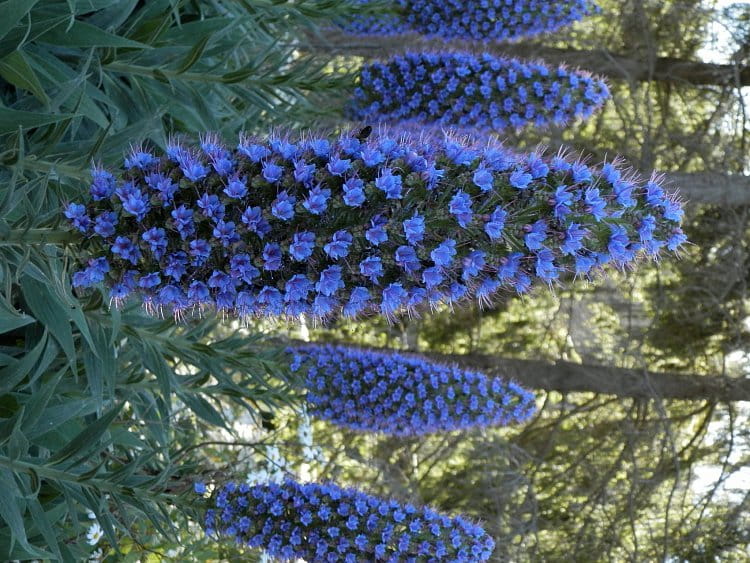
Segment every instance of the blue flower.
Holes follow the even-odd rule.
[[[193,258],[192,263],[196,266],[200,266],[206,263],[207,260],[211,253],[211,246],[208,241],[201,239],[195,239],[189,243],[189,253]]]
[[[213,229],[212,233],[214,237],[220,240],[223,246],[228,247],[240,240],[240,236],[236,231],[234,222],[230,221],[219,220]]]
[[[135,191],[123,200],[122,204],[125,211],[130,214],[136,217],[139,222],[143,220],[143,219],[149,211],[150,207],[147,195],[143,194],[139,191]]]
[[[272,162],[267,161],[263,163],[262,168],[262,174],[264,179],[268,182],[272,184],[278,183],[281,179],[284,171],[282,167]]]
[[[135,265],[137,264],[141,257],[141,252],[139,247],[128,237],[122,236],[118,236],[115,240],[111,247],[111,252],[115,255]]]
[[[339,230],[333,234],[332,240],[323,247],[324,252],[331,258],[335,260],[337,259],[344,258],[349,255],[349,248],[353,241],[353,236],[348,232],[344,230]]]
[[[183,204],[171,211],[171,215],[174,220],[175,226],[179,233],[183,241],[195,233],[195,228],[193,218],[193,211]]]
[[[407,240],[410,245],[415,245],[419,243],[423,240],[425,232],[425,221],[423,216],[417,213],[413,217],[403,222],[404,234]]]
[[[587,188],[584,192],[585,196],[584,201],[586,205],[585,209],[587,213],[589,213],[594,217],[596,221],[600,221],[607,215],[605,210],[606,206],[606,201],[600,196],[600,192],[598,188]]]
[[[351,167],[351,160],[345,159],[334,158],[329,161],[327,167],[328,171],[335,176],[343,176]]]
[[[331,195],[331,190],[322,188],[317,186],[310,190],[307,198],[304,200],[303,205],[309,212],[315,215],[319,215],[325,211],[327,207],[327,203]]]
[[[90,189],[90,195],[94,201],[99,201],[109,199],[115,193],[116,184],[114,176],[109,172],[95,165],[91,170],[92,182]]]
[[[402,180],[401,176],[393,174],[391,168],[384,168],[376,179],[375,184],[377,188],[385,193],[387,199],[398,199],[402,198]]]
[[[258,206],[253,207],[249,207],[243,211],[241,218],[242,223],[246,225],[249,232],[253,232],[257,234],[259,238],[263,239],[271,231],[271,227],[267,220],[263,216],[262,209]]]
[[[408,294],[401,283],[390,283],[382,292],[381,310],[382,314],[388,317],[392,315],[400,309],[408,296]]]
[[[315,234],[308,231],[295,233],[291,244],[289,248],[289,252],[294,259],[298,261],[303,261],[311,256],[315,247]]]
[[[226,195],[231,198],[238,199],[244,198],[247,194],[247,187],[244,181],[236,177],[231,179],[227,187],[223,190]]]
[[[277,198],[273,202],[271,208],[271,213],[276,217],[284,221],[290,221],[294,216],[294,206],[297,199],[285,190],[278,194]]]
[[[316,284],[316,290],[323,295],[327,296],[331,296],[344,287],[344,284],[342,278],[342,268],[337,265],[333,265],[322,271],[319,280]]]
[[[372,244],[377,246],[389,240],[385,228],[387,221],[383,216],[376,216],[371,221],[371,227],[365,232],[365,238]]]
[[[364,192],[364,183],[361,179],[355,178],[350,178],[343,184],[344,194],[343,201],[347,206],[358,207],[362,205],[366,200]]]
[[[264,262],[263,269],[267,271],[276,271],[281,269],[282,261],[282,254],[281,247],[276,243],[267,243],[264,247],[262,257]]]
[[[547,223],[542,218],[531,225],[527,225],[524,229],[527,233],[524,238],[526,246],[529,250],[538,250],[542,248],[542,244],[547,238]]]
[[[475,172],[473,176],[473,183],[483,191],[488,191],[492,189],[493,185],[494,177],[488,169],[480,167]]]
[[[166,231],[162,228],[152,227],[152,228],[144,232],[141,238],[148,243],[152,252],[157,260],[161,259],[165,252],[167,247]]]
[[[421,263],[414,248],[410,246],[399,246],[395,253],[395,261],[407,274],[412,275],[416,274],[420,269]]]
[[[583,239],[589,234],[589,230],[582,227],[579,223],[571,222],[568,226],[565,232],[563,243],[560,246],[560,251],[565,255],[573,255],[583,248]]]
[[[94,232],[104,238],[108,238],[114,235],[116,226],[118,222],[118,215],[114,212],[104,212],[95,218]]]
[[[507,212],[499,206],[497,206],[491,215],[489,220],[485,225],[484,230],[491,240],[497,240],[502,238],[503,229],[504,229],[507,216]]]
[[[450,267],[457,253],[456,248],[456,241],[452,239],[448,239],[443,242],[431,252],[430,256],[437,267]]]
[[[218,220],[223,219],[225,212],[225,207],[221,202],[217,194],[209,194],[206,192],[196,201],[197,205],[202,211],[203,215],[211,219]]]
[[[456,217],[459,224],[462,228],[467,228],[469,224],[472,220],[473,214],[471,206],[471,198],[467,193],[460,189],[452,198],[449,204],[449,212]]]
[[[522,190],[528,188],[533,179],[531,174],[521,169],[515,169],[509,178],[510,185],[518,189]]]
[[[379,279],[384,273],[381,257],[374,256],[370,256],[360,262],[360,273],[364,276],[370,279],[371,283],[377,284]]]

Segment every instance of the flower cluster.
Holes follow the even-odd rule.
[[[309,411],[312,415],[352,429],[404,437],[479,427],[496,426],[527,420],[535,411],[534,396],[513,382],[488,377],[483,374],[395,353],[381,353],[345,347],[309,345],[293,348],[292,370],[303,372]]]
[[[463,128],[500,130],[528,126],[563,125],[575,118],[587,118],[609,98],[609,92],[605,82],[582,71],[572,71],[563,66],[553,69],[542,64],[499,58],[489,54],[477,55],[459,52],[439,53],[410,53],[395,56],[385,62],[374,62],[364,65],[360,71],[359,82],[348,108],[351,118],[360,120],[414,122],[424,125],[455,126]]]
[[[390,36],[406,34],[412,31],[410,27],[401,13],[385,13],[387,14],[369,15],[358,15],[337,21],[337,26],[347,33],[354,35],[371,36]],[[403,0],[395,0],[393,8],[400,11],[399,6],[403,6]],[[360,4],[366,4],[371,0],[356,0]]]
[[[551,32],[599,11],[598,7],[589,0],[570,0],[551,2],[547,0],[395,0],[394,9],[398,15],[388,15],[379,17],[363,16],[341,24],[343,29],[349,33],[363,35],[394,35],[410,31],[441,39],[492,40],[509,40]]]
[[[288,480],[281,484],[251,485],[229,482],[215,490],[205,516],[205,529],[208,536],[231,538],[239,544],[263,548],[272,556],[288,561],[298,558],[311,562],[338,561],[349,563],[380,560],[397,561],[486,561],[494,550],[494,542],[482,528],[461,517],[447,517],[431,509],[379,498],[354,489],[342,488],[333,484],[301,483]],[[199,494],[205,493],[205,486],[199,483],[194,487]]]
[[[503,290],[526,293],[535,280],[551,285],[575,276],[590,277],[609,263],[621,269],[643,254],[657,257],[663,249],[675,250],[686,240],[680,228],[682,208],[653,178],[645,183],[610,162],[597,169],[559,155],[548,159],[538,152],[517,155],[496,144],[483,144],[449,135],[416,138],[380,131],[363,140],[350,133],[333,140],[321,137],[254,139],[242,137],[235,150],[228,150],[213,136],[204,137],[199,150],[171,142],[163,157],[135,148],[117,177],[99,168],[94,169],[89,203],[69,203],[63,213],[85,239],[80,255],[85,267],[73,275],[73,286],[88,287],[104,283],[115,305],[133,294],[140,297],[149,311],[171,311],[178,317],[213,306],[221,313],[297,318],[303,313],[317,319],[378,313],[388,317],[475,298],[487,304]]]

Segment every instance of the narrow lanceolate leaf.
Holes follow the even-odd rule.
[[[497,426],[526,421],[535,411],[534,396],[516,384],[476,372],[434,363],[415,356],[411,357],[396,353],[382,353],[345,347],[309,345],[292,348],[292,369],[303,373],[303,385],[307,391],[308,412],[312,415],[355,430],[407,437],[481,427]]]
[[[29,63],[23,51],[14,51],[0,59],[0,76],[9,83],[30,92],[43,103],[48,103],[49,99],[36,73]]]
[[[137,294],[150,311],[169,310],[179,317],[214,306],[222,314],[328,318],[376,313],[389,317],[442,304],[462,303],[474,297],[484,304],[508,291],[527,292],[535,281],[552,286],[576,276],[589,277],[609,267],[625,268],[644,255],[655,257],[665,250],[675,251],[686,240],[679,226],[683,211],[673,196],[666,195],[655,177],[645,181],[609,162],[597,168],[556,155],[550,159],[537,152],[517,155],[496,144],[482,144],[449,136],[416,138],[395,134],[362,132],[330,140],[322,137],[255,139],[242,137],[236,149],[228,150],[213,136],[205,136],[199,149],[171,143],[162,157],[135,148],[119,177],[95,168],[90,202],[68,204],[64,215],[87,240],[77,255],[86,266],[74,275],[73,284],[82,288],[105,282],[115,303]]]
[[[55,114],[15,110],[7,108],[0,108],[0,134],[11,133],[23,129],[29,129],[51,124],[67,120],[77,116],[73,114]]]
[[[24,18],[38,2],[40,0],[7,0],[4,2],[0,2],[0,14],[2,14],[2,18],[0,18],[0,40],[4,38],[10,30]]]
[[[604,81],[585,72],[570,70],[563,66],[552,68],[540,63],[528,63],[517,60],[499,58],[489,54],[478,55],[458,52],[437,53],[406,53],[381,62],[371,62],[361,69],[357,88],[348,108],[350,116],[357,120],[415,123],[423,125],[451,126],[498,131],[509,128],[519,129],[528,125],[542,127],[553,124],[559,126],[577,118],[589,118],[609,97],[609,91]]]
[[[552,32],[601,10],[591,0],[562,0],[558,1],[540,0],[393,0],[394,13],[381,16],[357,16],[339,24],[348,33],[363,35],[394,35],[409,32],[414,32],[436,38],[477,40],[481,41],[514,39]]]
[[[230,482],[218,488],[209,503],[204,522],[207,535],[266,550],[272,556],[288,561],[300,558],[310,562],[335,561],[354,563],[363,561],[487,561],[494,550],[494,540],[480,527],[462,516],[449,517],[426,507],[420,507],[370,495],[355,489],[340,487],[334,484],[300,483],[288,480],[281,484],[249,485]],[[196,492],[205,491],[205,485],[196,482]]]

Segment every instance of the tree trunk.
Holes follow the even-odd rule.
[[[421,354],[437,361],[455,363],[466,369],[475,369],[490,375],[509,377],[527,388],[563,392],[586,392],[647,399],[657,398],[691,400],[709,400],[721,402],[750,401],[750,379],[688,374],[648,372],[644,370],[620,368],[607,366],[579,364],[561,361],[552,364],[539,361],[510,359],[481,354],[455,355],[432,353]]]
[[[656,57],[652,60],[641,60],[602,49],[581,50],[550,47],[531,42],[483,44],[482,49],[495,55],[528,59],[541,59],[547,63],[556,65],[561,64],[580,68],[602,76],[634,82],[649,81],[662,81],[680,84],[729,86],[736,87],[750,85],[750,66],[737,66],[730,64],[715,64],[669,57]],[[431,40],[419,35],[412,34],[395,37],[363,37],[350,35],[334,30],[326,30],[325,36],[308,36],[306,43],[300,46],[323,51],[368,57],[380,57],[412,50],[418,51],[451,48],[475,49],[470,42]]]
[[[671,188],[677,188],[682,198],[690,202],[720,205],[725,206],[746,205],[750,204],[750,177],[736,174],[731,175],[712,172],[690,173],[669,172],[665,174]]]

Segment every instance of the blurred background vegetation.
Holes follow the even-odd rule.
[[[247,328],[215,318],[183,325],[144,316],[137,306],[111,311],[101,294],[80,300],[69,289],[70,254],[58,245],[20,245],[7,239],[11,231],[60,225],[60,204],[85,192],[91,159],[116,167],[132,142],[163,146],[170,135],[218,131],[230,138],[241,130],[345,126],[340,110],[361,60],[393,50],[446,46],[414,37],[381,40],[348,37],[331,29],[331,21],[383,6],[330,0],[6,0],[0,3],[0,480],[0,559],[71,561],[252,560],[260,555],[206,542],[192,521],[191,482],[289,467],[303,478],[331,479],[478,518],[497,540],[495,561],[747,561],[750,557],[750,509],[748,243],[750,212],[748,93],[750,89],[750,4],[712,1],[601,0],[602,13],[551,36],[485,47],[494,52],[574,65],[608,77],[614,99],[587,125],[506,135],[510,146],[565,145],[596,160],[621,154],[639,171],[661,170],[689,202],[686,230],[692,243],[679,261],[641,265],[636,273],[497,304],[492,309],[459,309],[392,325],[376,320],[322,327],[261,323]],[[286,337],[418,350],[512,376],[538,392],[539,415],[524,427],[407,441],[355,435],[315,422],[315,442],[324,455],[310,456],[298,434],[300,406],[282,358]],[[90,510],[105,535],[92,545]]]

